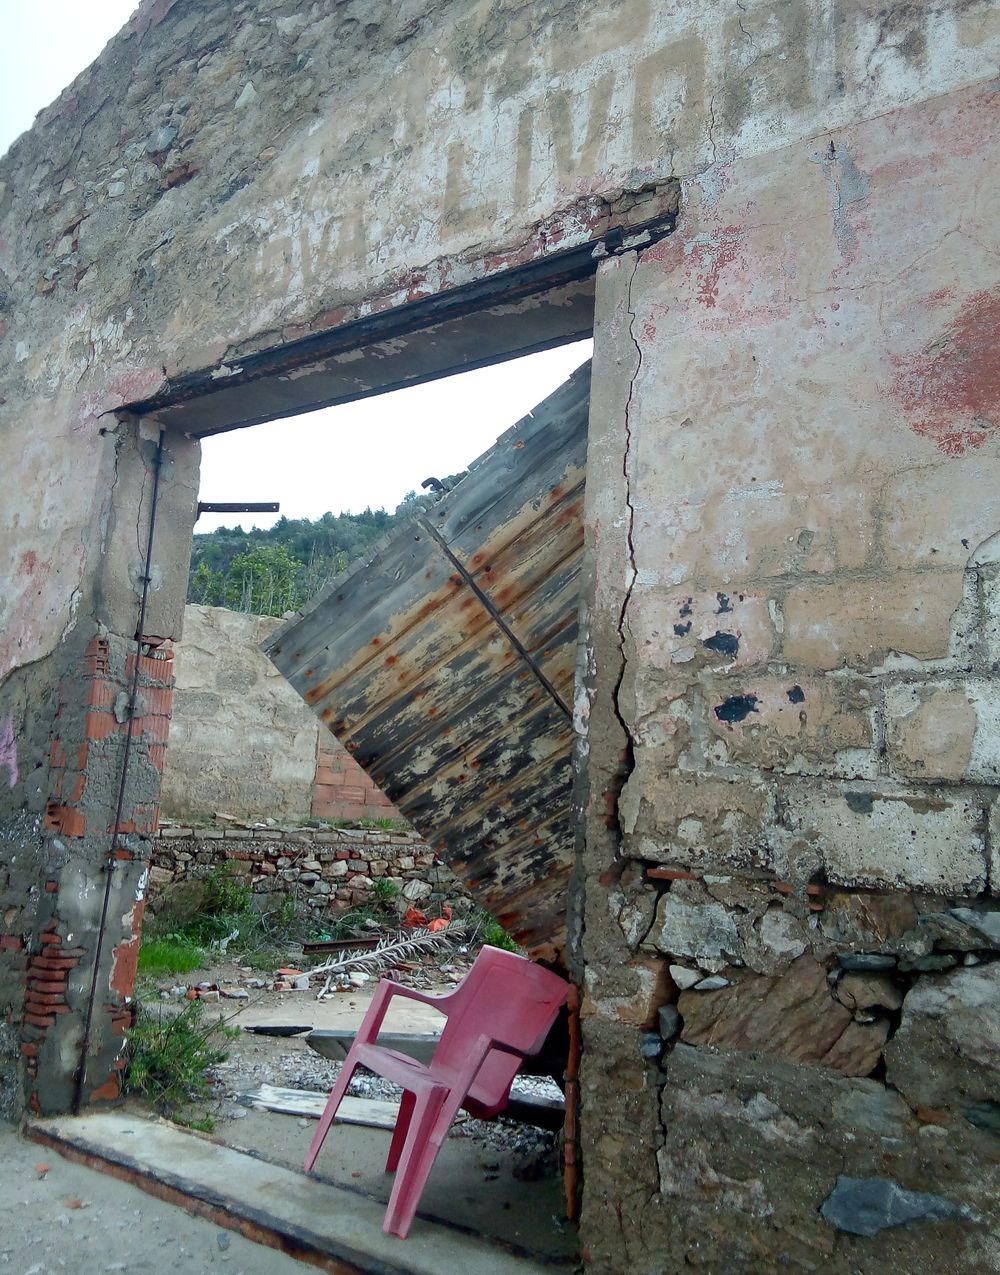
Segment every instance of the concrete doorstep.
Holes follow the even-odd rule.
[[[36,1119],[25,1124],[25,1136],[67,1158],[120,1178],[161,1199],[335,1275],[438,1275],[449,1270],[467,1275],[530,1275],[554,1270],[552,1266],[418,1215],[407,1240],[385,1235],[381,1229],[385,1206],[364,1194],[255,1158],[165,1121],[113,1113],[100,1113],[86,1116]]]

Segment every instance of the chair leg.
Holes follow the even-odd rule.
[[[402,1095],[399,1114],[394,1129],[385,1168],[386,1173],[394,1172],[397,1168],[406,1139],[414,1109],[415,1101],[415,1096],[410,1090],[404,1090]]]
[[[352,1062],[349,1054],[343,1065],[336,1081],[331,1091],[317,1128],[308,1149],[304,1164],[304,1172],[310,1172],[326,1137],[340,1103],[345,1095],[351,1079],[358,1064]]]
[[[407,1236],[423,1190],[440,1147],[440,1139],[435,1141],[434,1136],[447,1094],[446,1090],[434,1090],[416,1098],[414,1111],[390,1197],[382,1228],[386,1234],[394,1234],[403,1239]]]

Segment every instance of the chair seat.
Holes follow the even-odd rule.
[[[435,1088],[449,1089],[450,1084],[446,1078],[433,1076],[425,1065],[400,1052],[372,1044],[358,1043],[354,1048],[356,1061],[382,1077],[414,1092],[422,1092]]]

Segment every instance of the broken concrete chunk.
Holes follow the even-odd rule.
[[[661,898],[654,923],[647,941],[666,954],[710,961],[741,955],[741,945],[733,915],[722,905],[713,901],[691,903],[672,891]]]
[[[151,155],[158,154],[166,151],[177,137],[178,131],[176,127],[164,123],[148,135],[144,144],[146,152]]]
[[[940,972],[952,968],[959,963],[957,957],[949,953],[934,953],[909,960],[901,960],[899,967],[902,972]]]
[[[680,1015],[675,1005],[665,1005],[658,1010],[658,1021],[660,1037],[664,1040],[671,1040],[679,1033],[681,1025]]]
[[[854,1178],[841,1175],[837,1179],[834,1189],[821,1206],[821,1215],[830,1225],[843,1232],[870,1237],[875,1236],[883,1230],[917,1221],[963,1219],[966,1215],[961,1208],[943,1197],[929,1193],[909,1191],[889,1179],[879,1178]]]
[[[747,959],[752,968],[762,973],[774,974],[807,951],[809,944],[804,922],[792,913],[779,907],[767,909],[754,932],[757,944],[748,943]],[[751,951],[759,944],[761,952]]]
[[[828,897],[820,921],[820,929],[824,936],[839,944],[858,946],[878,946],[892,939],[900,938],[916,927],[918,922],[916,907],[911,899],[901,894],[854,894],[838,893]]]
[[[879,1082],[865,1078],[842,1082],[845,1087],[834,1099],[832,1106],[834,1116],[840,1122],[860,1132],[886,1138],[903,1138],[912,1132],[914,1121],[912,1113],[900,1096]]]
[[[996,945],[1000,947],[1000,911],[979,911],[967,908],[954,908],[950,910],[950,916],[974,929]]]
[[[838,962],[843,969],[850,971],[883,971],[895,969],[896,959],[893,955],[870,953],[846,953],[838,956]]]
[[[645,1059],[650,1061],[659,1059],[663,1050],[663,1040],[659,1034],[655,1032],[644,1033],[640,1045],[640,1055]]]
[[[833,997],[824,967],[810,957],[802,956],[782,976],[766,977],[733,971],[731,986],[715,991],[686,991],[679,996],[678,1009],[684,1022],[680,1040],[693,1045],[708,1045],[724,1049],[748,1050],[795,1062],[825,1065],[851,1077],[868,1075],[877,1063],[888,1034],[887,1019],[866,1026],[854,1022],[851,1012]]]
[[[670,976],[679,990],[686,990],[694,986],[701,978],[701,972],[681,965],[672,964],[668,967]]]

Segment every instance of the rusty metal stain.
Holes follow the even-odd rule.
[[[566,891],[574,854],[571,758],[573,737],[569,714],[574,684],[590,368],[587,364],[473,464],[468,475],[438,503],[385,538],[371,556],[331,583],[302,614],[271,636],[264,648],[277,667],[418,830],[520,942],[536,957],[559,961],[565,944]]]

